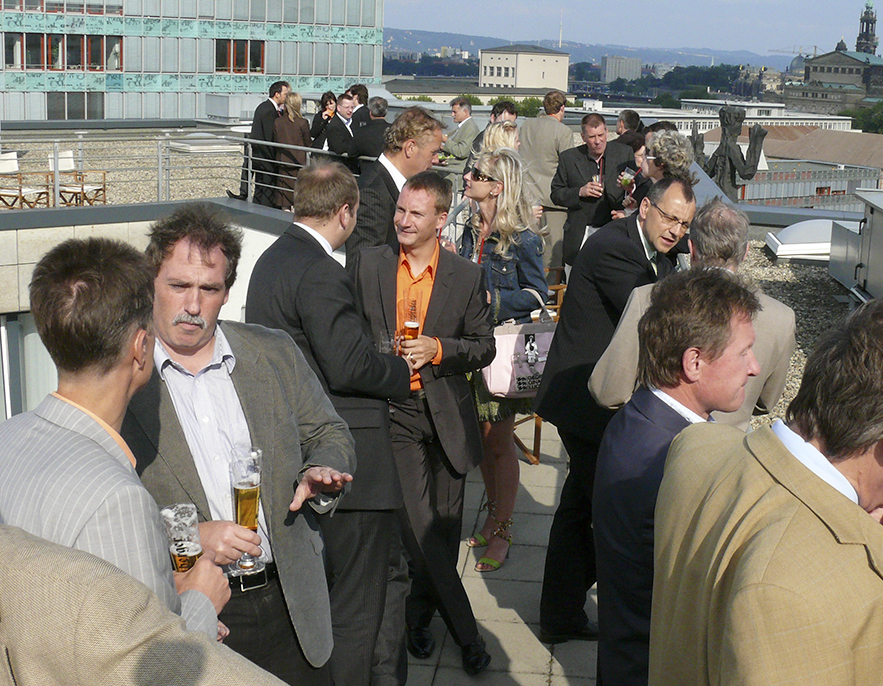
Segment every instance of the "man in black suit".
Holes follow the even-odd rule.
[[[649,646],[654,562],[654,512],[668,449],[678,433],[691,424],[707,421],[712,411],[736,411],[744,402],[746,382],[760,371],[752,350],[755,337],[752,320],[761,307],[757,296],[745,287],[738,277],[724,270],[699,267],[666,278],[653,287],[650,306],[639,323],[640,359],[638,373],[641,385],[626,405],[613,417],[603,436],[598,455],[593,502],[593,528],[597,560],[599,629],[598,682],[608,686],[629,686],[648,683]]]
[[[385,119],[388,109],[388,101],[384,98],[376,96],[369,100],[365,110],[370,115],[368,120],[353,129],[353,137],[348,154],[352,158],[357,158],[363,156],[378,158],[383,152],[385,143],[384,138],[386,132],[390,125]],[[359,160],[360,170],[364,173],[372,162]],[[355,120],[355,113],[352,118]]]
[[[338,96],[337,103],[337,108],[326,129],[326,138],[328,150],[344,157],[341,161],[351,172],[358,173],[358,162],[347,157],[353,138],[353,122],[352,118],[354,107],[354,101],[352,95],[347,92]]]
[[[369,164],[358,180],[361,196],[361,204],[354,231],[346,243],[348,269],[354,265],[357,253],[362,249],[387,244],[396,252],[399,246],[394,223],[394,217],[399,193],[407,180],[416,174],[428,170],[439,161],[438,157],[443,139],[443,125],[426,108],[412,107],[400,114],[385,135],[384,151],[376,162]]]
[[[595,364],[606,349],[633,288],[653,282],[669,273],[671,261],[656,258],[672,249],[687,230],[695,212],[695,200],[691,185],[676,179],[664,179],[653,186],[634,215],[610,223],[587,238],[574,263],[560,313],[560,317],[534,407],[539,416],[557,426],[559,435],[570,460],[568,473],[549,536],[540,609],[541,641],[556,643],[574,639],[594,639],[598,634],[583,611],[587,593],[596,580],[591,501],[598,446],[612,412],[596,404],[588,391],[588,381]]]
[[[274,126],[276,118],[281,115],[283,104],[290,90],[290,84],[286,81],[277,81],[270,86],[268,99],[262,102],[254,112],[249,140],[251,144],[251,167],[255,176],[255,189],[252,202],[273,207],[277,206],[275,200],[276,192],[273,186],[277,185],[275,177],[276,165],[276,153],[274,148],[259,143],[275,141]],[[232,199],[247,200],[249,192],[249,159],[247,155],[243,162],[239,194],[235,194],[228,190],[227,195]]]
[[[367,87],[363,84],[354,84],[346,90],[353,98],[354,107],[352,117],[352,127],[354,135],[356,130],[366,125],[370,119],[370,114],[367,106],[369,103],[369,93]]]
[[[393,539],[397,532],[396,510],[401,507],[402,498],[390,443],[388,398],[404,399],[409,396],[410,367],[403,358],[377,353],[357,308],[354,284],[349,274],[330,255],[342,245],[354,227],[358,204],[358,188],[352,175],[339,163],[306,166],[299,174],[292,201],[296,220],[258,260],[252,273],[246,304],[246,321],[286,331],[296,342],[342,418],[346,421],[355,441],[358,470],[350,492],[332,517],[319,520],[326,547],[335,648],[330,663],[334,683],[369,686],[372,659],[386,599],[387,573]]]
[[[634,152],[627,146],[614,142],[608,143],[606,121],[597,112],[583,116],[581,134],[584,145],[561,152],[557,169],[551,183],[551,200],[557,205],[567,208],[568,214],[564,227],[563,260],[566,265],[572,265],[587,233],[610,222],[612,210],[621,210],[625,192],[618,182],[619,175],[629,163],[634,167]]]
[[[398,199],[395,220],[401,248],[398,254],[386,245],[363,251],[354,271],[364,312],[374,332],[385,337],[404,330],[404,304],[412,299],[419,326],[418,337],[401,341],[401,353],[418,370],[411,378],[411,394],[407,400],[391,402],[392,443],[404,498],[402,517],[403,538],[413,566],[412,588],[406,606],[409,651],[417,657],[429,657],[436,645],[428,627],[437,608],[461,653],[463,668],[471,676],[484,670],[490,661],[457,568],[465,476],[483,457],[477,417],[466,374],[492,362],[495,352],[488,300],[480,267],[440,248],[437,233],[445,224],[452,196],[450,183],[433,172],[423,172],[410,178]]]

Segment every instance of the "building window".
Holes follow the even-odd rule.
[[[101,92],[91,92],[87,93],[77,92],[48,92],[47,97],[47,119],[52,120],[97,119],[105,119],[104,99],[105,94]]]
[[[496,69],[496,76],[499,77],[502,75],[502,68],[501,66],[497,66]]]
[[[831,193],[831,188],[829,187],[817,187],[816,190],[816,195],[819,196],[823,196],[830,195]]]
[[[234,40],[216,40],[216,72],[249,73],[264,73],[264,41]]]
[[[21,69],[23,64],[23,43],[24,35],[20,33],[12,33],[6,32],[4,41],[5,65],[6,69]]]
[[[24,0],[24,9],[28,11],[43,11],[43,0]]]
[[[509,71],[510,71],[509,67],[505,67],[504,70],[504,76],[508,78],[509,76]]]
[[[47,35],[47,52],[46,63],[49,70],[64,70],[64,36],[60,34]]]
[[[104,36],[86,36],[86,42],[87,64],[89,71],[103,71],[104,67],[104,52],[103,48]]]
[[[85,36],[81,35],[66,35],[65,48],[66,60],[65,67],[69,70],[83,70],[85,65]]]
[[[28,69],[45,69],[44,58],[43,35],[39,34],[25,34],[25,67]]]
[[[511,75],[513,79],[514,77],[515,79],[515,67],[512,67]]]

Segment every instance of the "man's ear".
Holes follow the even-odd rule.
[[[138,328],[131,340],[130,349],[134,363],[139,370],[143,370],[145,366],[152,359],[153,349],[151,342],[151,336],[144,328]]]
[[[698,381],[700,377],[701,350],[696,347],[691,347],[684,351],[682,358],[682,372],[686,379],[692,383]]]

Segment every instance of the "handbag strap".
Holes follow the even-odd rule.
[[[544,323],[553,321],[553,317],[547,308],[544,300],[536,290],[529,288],[524,288],[521,290],[531,293],[536,298],[539,303],[541,311],[539,321],[544,322]]]

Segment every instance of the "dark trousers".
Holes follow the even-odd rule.
[[[540,607],[540,624],[545,631],[554,632],[576,631],[584,626],[588,620],[584,607],[589,589],[597,582],[595,550],[592,529],[592,497],[598,451],[605,426],[614,413],[603,411],[585,436],[559,430],[559,435],[569,457],[569,471],[561,491],[560,501],[551,526],[546,556]]]
[[[408,669],[408,660],[405,635],[406,623],[405,613],[406,601],[410,588],[408,565],[405,559],[400,530],[400,523],[397,518],[395,525],[395,535],[390,551],[390,558],[388,563],[386,601],[382,623],[375,647],[370,686],[404,686],[407,681]]]
[[[278,208],[278,194],[275,186],[278,185],[277,167],[276,162],[272,160],[255,157],[253,161],[253,169],[255,177],[255,184],[253,197],[252,201],[257,204]]]
[[[437,437],[425,398],[414,398],[392,404],[391,425],[392,443],[404,498],[402,537],[411,560],[413,574],[411,590],[406,603],[406,619],[408,627],[427,627],[437,608],[456,644],[462,647],[478,641],[478,629],[470,603],[457,569],[465,479],[451,468]]]
[[[383,617],[386,598],[388,570],[393,538],[398,534],[396,511],[349,511],[337,510],[332,516],[318,517],[325,544],[334,646],[329,664],[333,683],[337,686],[369,686],[375,646]],[[400,632],[404,636],[404,625]]]
[[[236,590],[218,617],[231,631],[225,642],[228,647],[292,686],[330,686],[331,682],[327,664],[320,668],[315,668],[308,663],[302,652],[283,597],[281,586],[278,579],[272,579],[265,588],[243,592]]]

